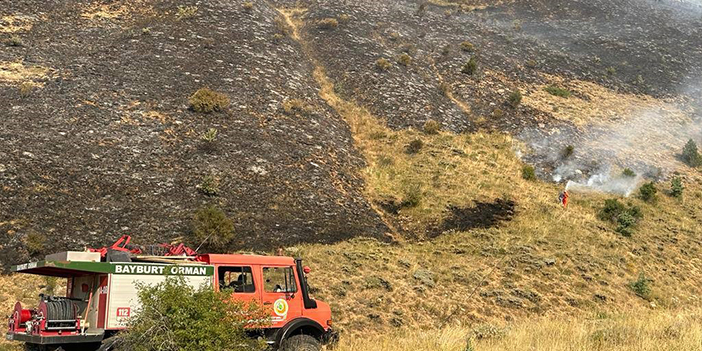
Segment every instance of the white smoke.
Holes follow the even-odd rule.
[[[617,116],[617,120],[588,126],[583,128],[561,128],[545,133],[541,130],[528,131],[520,135],[520,139],[527,142],[533,152],[525,157],[529,161],[543,166],[542,172],[551,177],[554,182],[565,183],[568,190],[605,192],[627,196],[631,195],[646,178],[657,179],[682,166],[679,157],[682,148],[689,139],[699,140],[702,135],[702,124],[689,104],[661,103],[655,106],[628,112],[626,116]],[[573,146],[574,154],[568,158],[563,158],[563,151],[568,144]],[[637,176],[626,176],[621,173],[626,168],[631,169]]]

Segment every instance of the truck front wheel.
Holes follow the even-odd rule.
[[[280,351],[321,351],[322,347],[319,341],[315,338],[309,335],[300,334],[298,335],[294,335],[288,338],[283,341],[281,346]]]

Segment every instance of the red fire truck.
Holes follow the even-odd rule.
[[[289,257],[230,254],[217,254],[189,255],[165,256],[143,255],[138,251],[125,249],[128,239],[121,244],[94,252],[64,252],[47,256],[45,260],[13,266],[13,272],[66,278],[66,296],[41,296],[37,308],[25,308],[18,302],[10,318],[7,339],[24,342],[27,349],[45,351],[62,349],[97,350],[109,350],[108,343],[102,343],[126,327],[128,319],[140,308],[136,287],[139,283],[148,285],[162,282],[170,275],[178,275],[195,288],[207,283],[218,290],[231,291],[234,298],[260,304],[271,313],[270,323],[261,332],[273,349],[289,351],[321,350],[322,345],[336,341],[336,334],[333,330],[330,305],[310,298],[306,276],[310,269],[302,266],[302,260]]]

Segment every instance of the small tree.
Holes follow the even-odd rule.
[[[629,284],[630,289],[638,296],[644,299],[649,300],[651,295],[651,279],[647,278],[644,273],[640,273],[639,277],[634,281]]]
[[[671,196],[675,197],[676,198],[682,198],[684,190],[684,186],[682,181],[680,177],[676,177],[672,179],[671,184],[671,193],[670,191]]]
[[[562,152],[562,157],[563,159],[567,159],[571,157],[574,153],[574,147],[573,145],[569,145],[565,147]]]
[[[617,232],[626,237],[630,237],[633,233],[634,228],[643,217],[643,215],[639,207],[631,205],[625,205],[616,199],[607,199],[603,208],[599,211],[598,215],[599,219],[617,224],[616,231]]]
[[[198,245],[204,243],[209,247],[220,250],[226,248],[226,245],[231,241],[234,236],[234,227],[233,223],[222,210],[215,206],[210,206],[199,209],[195,214],[193,222],[193,233]]]
[[[476,56],[473,56],[465,63],[461,70],[462,73],[470,75],[474,75],[477,71],[477,61],[475,57]]]
[[[184,277],[168,277],[164,282],[153,286],[140,286],[138,295],[142,305],[128,324],[129,328],[118,336],[117,350],[150,351],[156,350],[165,351],[244,351],[265,350],[265,343],[247,336],[246,328],[264,327],[258,321],[266,320],[268,314],[255,304],[247,304],[233,299],[225,292],[215,292],[209,287],[194,288],[185,283]]]
[[[535,172],[535,168],[533,166],[529,165],[525,165],[522,169],[522,178],[526,180],[532,181],[537,179]]]
[[[623,176],[626,177],[631,178],[635,178],[637,175],[634,171],[629,168],[625,168],[622,173]]]
[[[517,89],[510,93],[509,97],[508,98],[508,102],[513,108],[517,108],[521,103],[522,99],[522,93]]]
[[[647,202],[655,202],[657,198],[657,189],[654,182],[650,182],[645,184],[640,188],[639,193],[639,197],[643,200]]]
[[[691,138],[684,147],[682,154],[682,160],[687,164],[692,167],[699,167],[702,163],[702,157],[699,153],[697,145]]]

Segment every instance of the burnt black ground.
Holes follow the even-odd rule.
[[[421,1],[255,1],[252,11],[244,10],[241,2],[212,0],[199,2],[194,18],[176,20],[177,6],[195,5],[194,1],[1,1],[0,16],[23,14],[37,19],[29,32],[20,32],[24,47],[0,47],[0,60],[50,67],[55,73],[27,98],[20,97],[16,83],[0,82],[0,249],[6,263],[28,257],[23,241],[30,232],[47,236],[46,251],[107,244],[126,232],[145,244],[189,235],[189,221],[197,207],[216,202],[235,221],[239,238],[231,248],[264,249],[303,242],[333,242],[361,235],[384,238],[387,228],[362,195],[363,183],[358,171],[364,164],[345,122],[320,99],[312,73],[315,62],[324,67],[341,96],[367,107],[394,128],[420,127],[428,119],[438,120],[447,129],[458,132],[485,128],[519,134],[525,130],[577,130],[575,126],[555,121],[549,114],[526,107],[510,108],[505,102],[510,91],[525,84],[541,83],[540,72],[598,83],[616,90],[662,96],[688,92],[699,80],[702,61],[702,11],[670,1],[530,0],[511,2],[472,11],[459,11],[452,7],[428,5],[422,14],[416,13]],[[290,37],[278,37],[277,7],[303,6],[308,9],[302,34],[314,56],[314,61]],[[232,102],[226,112],[204,115],[187,110],[187,97],[203,85],[227,94]],[[118,18],[88,20],[80,16],[90,4],[130,5],[136,10]],[[288,116],[282,113],[282,101],[292,98],[301,99],[314,108],[309,115]],[[221,178],[219,197],[206,197],[195,188],[207,174]],[[329,31],[317,28],[315,20],[347,14],[350,20]],[[440,91],[441,78],[452,87],[453,94],[472,108],[468,115]],[[204,149],[200,136],[210,127],[220,130],[213,150]],[[476,76],[460,73],[462,65],[475,54],[480,65]],[[379,71],[374,64],[381,56],[395,63],[388,72]],[[414,58],[407,68],[394,62],[403,51]],[[467,39],[475,45],[476,52],[462,52],[459,44]],[[144,115],[154,111],[166,116],[162,121]]]

